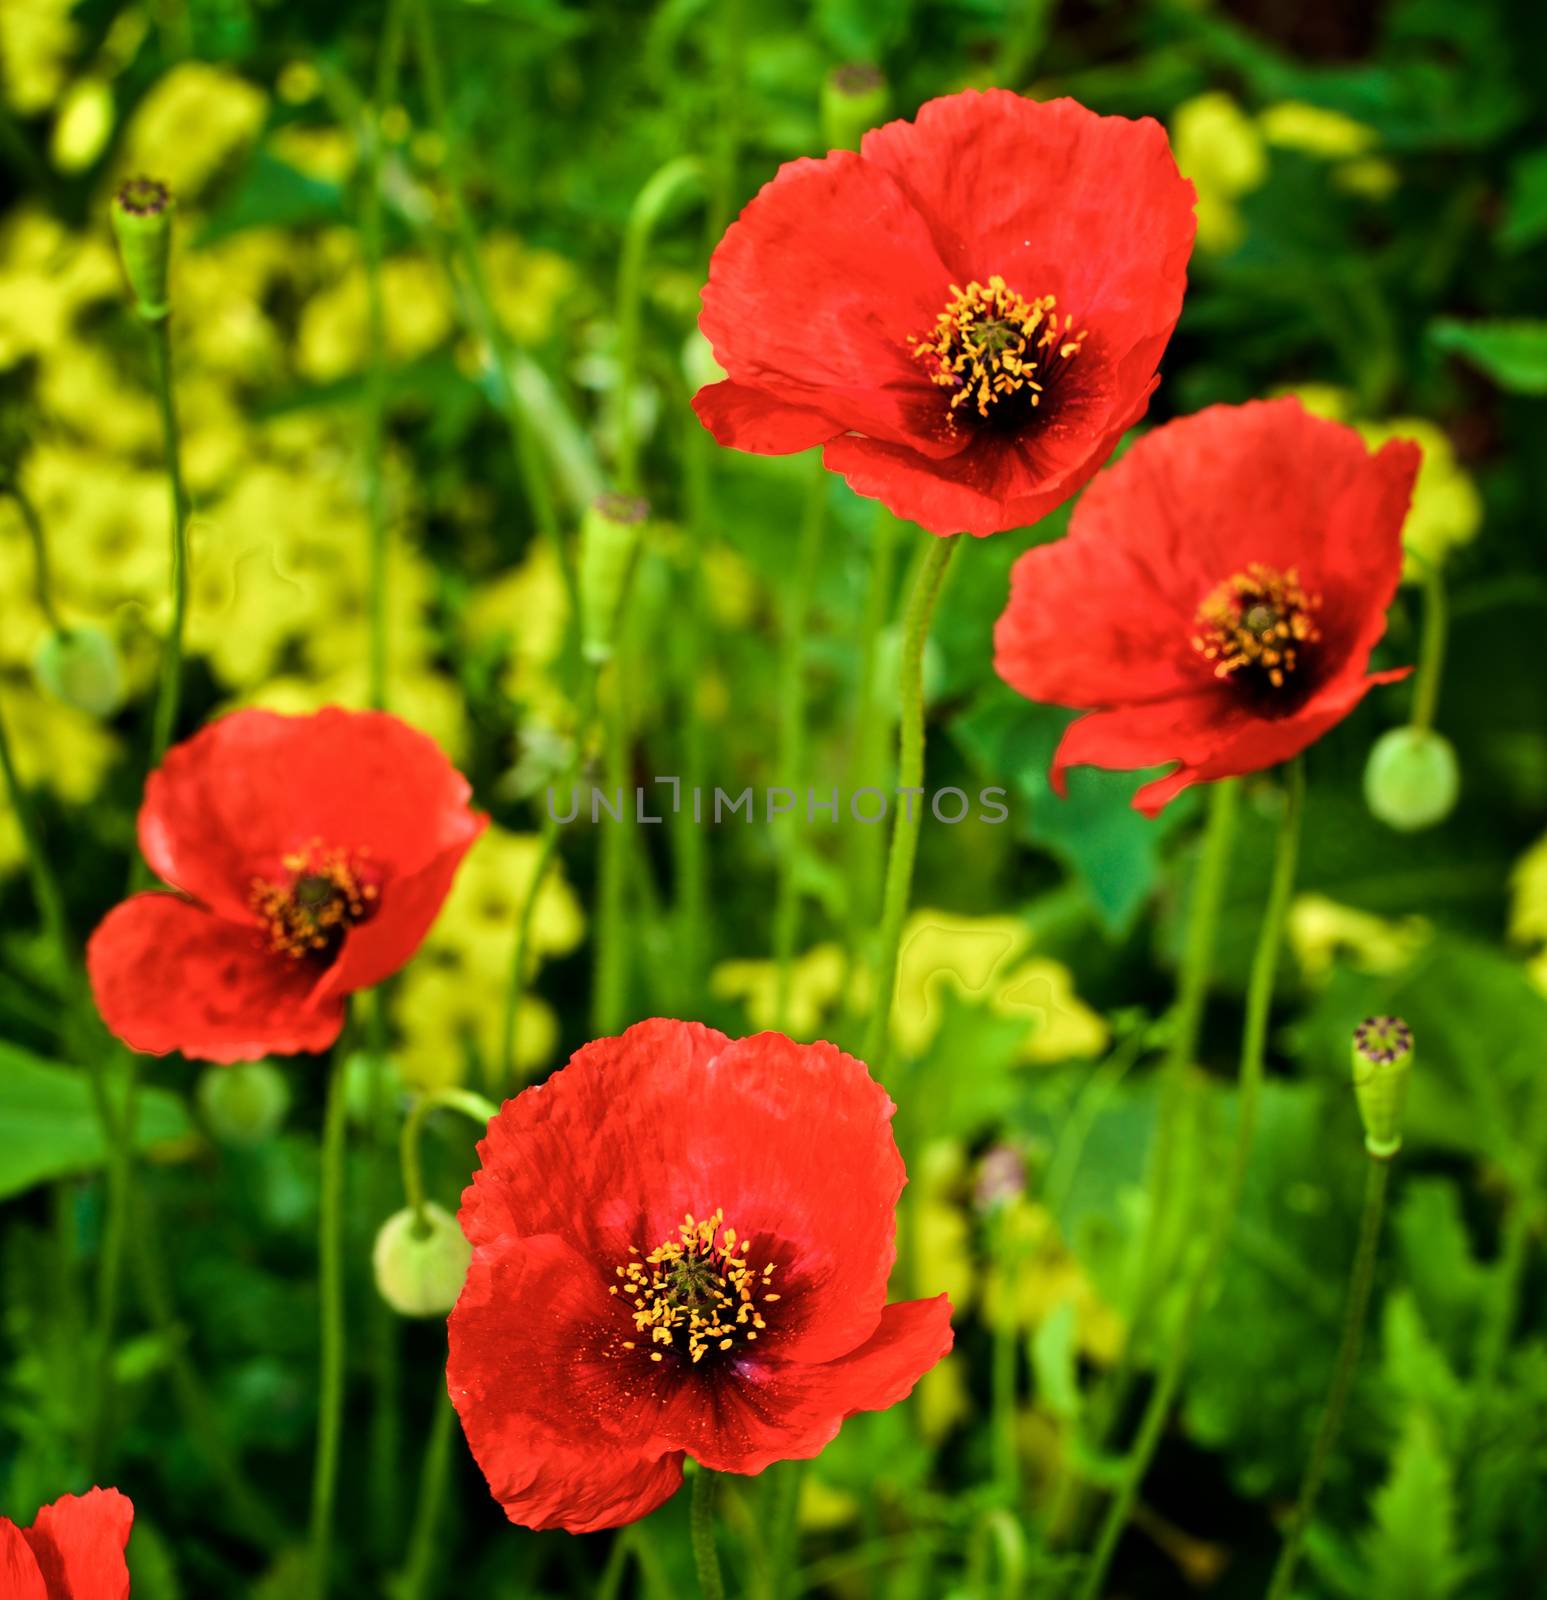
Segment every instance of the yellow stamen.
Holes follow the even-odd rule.
[[[1192,640],[1192,647],[1213,664],[1214,676],[1223,680],[1248,671],[1278,690],[1298,667],[1300,647],[1322,637],[1310,614],[1321,605],[1321,596],[1308,594],[1300,584],[1296,569],[1281,573],[1260,563],[1253,563],[1213,589],[1196,612],[1200,631]]]
[[[1022,393],[1033,408],[1039,405],[1051,375],[1050,363],[1074,358],[1086,337],[1086,330],[1073,331],[1071,314],[1058,315],[1054,295],[1028,300],[1008,287],[1002,277],[993,275],[986,286],[975,280],[964,289],[952,284],[950,300],[929,337],[910,340],[914,356],[925,364],[934,383],[952,391],[949,403],[952,427],[957,413],[968,406],[986,419],[997,402]]]
[[[681,1335],[690,1363],[697,1364],[709,1350],[731,1351],[740,1333],[750,1342],[767,1325],[756,1306],[780,1298],[764,1292],[776,1267],[771,1261],[758,1274],[737,1251],[742,1242],[735,1229],[724,1227],[723,1211],[719,1210],[700,1222],[688,1213],[674,1236],[641,1258],[632,1246],[629,1255],[638,1258],[614,1270],[624,1280],[624,1291],[633,1297],[632,1321],[638,1334],[648,1334],[651,1343],[676,1348],[673,1335]],[[663,1351],[651,1351],[651,1360],[663,1360]],[[622,1349],[634,1349],[633,1341],[620,1341]]]
[[[349,925],[366,919],[380,894],[377,884],[368,880],[346,852],[315,842],[281,859],[290,881],[283,884],[254,879],[249,903],[267,927],[270,949],[297,959],[334,949]]]

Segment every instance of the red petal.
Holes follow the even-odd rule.
[[[125,1600],[129,1593],[129,1575],[124,1555],[133,1520],[133,1505],[115,1489],[94,1488],[83,1497],[67,1495],[41,1510],[25,1536],[44,1579],[49,1600]]]
[[[286,716],[264,710],[242,710],[221,718],[173,749],[148,781],[139,825],[142,850],[153,869],[167,882],[233,918],[246,918],[254,879],[280,880],[285,856],[314,841],[368,855],[386,878],[413,875],[447,850],[466,847],[482,825],[468,807],[469,786],[430,739],[388,714],[327,708],[310,716]]]
[[[691,404],[702,423],[722,445],[751,453],[777,455],[795,453],[831,439],[843,431],[845,425],[809,408],[785,403],[760,390],[726,380],[699,389]]]
[[[170,893],[146,893],[132,897],[109,913],[88,942],[87,963],[96,1004],[111,1032],[137,1050],[158,1055],[177,1050],[192,1058],[226,1062],[327,1049],[342,1028],[343,1006],[336,1000],[313,1006],[308,999],[316,977],[311,966],[268,951],[256,926],[228,921]]]
[[[22,1531],[7,1519],[0,1517],[0,1596],[7,1600],[51,1600],[30,1546]]]
[[[819,161],[805,159],[786,164],[742,212],[713,253],[700,324],[732,383],[763,391],[784,408],[809,408],[835,420],[834,432],[849,428],[938,457],[956,452],[962,441],[944,430],[940,393],[913,355],[909,340],[928,333],[948,298],[951,275],[938,258],[928,228],[891,176],[846,150]]]
[[[651,1439],[654,1404],[634,1387],[649,1356],[643,1350],[623,1351],[620,1341],[635,1337],[631,1321],[593,1264],[552,1235],[508,1240],[478,1248],[449,1324],[448,1388],[475,1458],[510,1519],[524,1526],[586,1532],[634,1521],[668,1499],[681,1482],[681,1456]]]
[[[721,1207],[727,1225],[779,1264],[780,1318],[765,1337],[779,1356],[821,1361],[851,1349],[875,1330],[894,1256],[894,1210],[905,1176],[888,1123],[895,1108],[861,1063],[823,1042],[805,1047],[773,1033],[733,1042],[698,1025],[656,1020],[587,1046],[546,1083],[507,1103],[480,1148],[483,1166],[463,1200],[463,1226],[475,1244],[503,1235],[557,1234],[605,1271],[626,1260],[630,1245],[646,1252],[673,1235],[687,1212],[702,1218]]]
[[[311,994],[315,1004],[369,987],[394,973],[412,957],[439,913],[461,861],[488,821],[484,815],[473,814],[471,830],[417,873],[389,880],[382,888],[378,909],[371,918],[350,928],[336,960],[329,966]]]
[[[859,1412],[883,1410],[907,1397],[919,1379],[950,1351],[953,1341],[948,1297],[886,1306],[876,1329],[866,1342],[840,1358],[819,1364],[799,1362],[739,1363],[734,1375],[709,1388],[685,1383],[657,1425],[664,1437],[713,1470],[755,1474],[776,1461],[812,1458],[835,1437],[844,1419]]]
[[[1195,229],[1193,185],[1179,175],[1163,128],[1154,121],[1099,116],[1070,99],[1039,103],[1001,89],[957,93],[925,103],[913,121],[895,121],[865,135],[862,157],[887,169],[927,221],[942,258],[958,284],[997,275],[1028,298],[1053,292],[1061,309],[1108,342],[1115,361],[1142,341],[1158,337],[1157,358],[1179,315]],[[1154,360],[1138,379],[1141,388],[1154,370]]]

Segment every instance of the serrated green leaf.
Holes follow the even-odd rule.
[[[1369,1578],[1369,1600],[1446,1600],[1457,1592],[1465,1572],[1457,1551],[1454,1473],[1443,1452],[1432,1419],[1416,1410],[1409,1418],[1393,1456],[1389,1477],[1373,1499],[1373,1526],[1364,1542]]]

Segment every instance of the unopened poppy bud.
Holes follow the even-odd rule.
[[[579,573],[582,609],[582,641],[585,658],[596,665],[611,659],[625,586],[637,549],[641,528],[649,513],[648,503],[640,498],[613,492],[596,497],[583,519],[580,542]]]
[[[1413,1034],[1405,1021],[1388,1015],[1364,1019],[1354,1031],[1352,1049],[1353,1080],[1370,1156],[1387,1160],[1397,1153],[1402,1143],[1401,1127],[1406,1098],[1408,1077],[1413,1059]]]
[[[49,633],[41,642],[34,659],[34,671],[40,686],[52,698],[101,720],[112,717],[122,706],[126,695],[121,661],[112,640],[104,631],[91,627],[74,627],[68,630]]]
[[[270,1138],[282,1125],[290,1105],[290,1088],[280,1071],[267,1060],[206,1068],[200,1078],[195,1092],[205,1122],[214,1137],[223,1143],[240,1146],[254,1146]]]
[[[1404,726],[1387,732],[1372,747],[1364,773],[1364,793],[1369,810],[1379,820],[1398,831],[1419,831],[1443,821],[1455,807],[1461,782],[1455,751],[1447,739],[1432,730]]]
[[[823,83],[821,105],[823,138],[829,148],[857,149],[864,134],[879,124],[886,116],[889,104],[888,82],[879,67],[868,63],[839,65],[829,73]]]
[[[168,279],[172,213],[176,204],[168,188],[157,180],[144,176],[130,179],[120,187],[111,205],[112,222],[125,272],[140,317],[147,321],[158,321],[168,314]]]
[[[471,1247],[454,1218],[440,1206],[426,1202],[422,1214],[408,1207],[392,1215],[378,1232],[373,1249],[373,1269],[378,1290],[387,1304],[400,1314],[409,1317],[429,1317],[448,1313],[457,1302],[471,1258]]]

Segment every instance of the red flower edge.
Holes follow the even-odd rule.
[[[115,1489],[92,1488],[85,1496],[66,1495],[40,1510],[32,1526],[24,1530],[0,1516],[0,1595],[6,1600],[126,1600],[131,1585],[124,1555],[134,1515],[132,1503]]]
[[[444,900],[458,865],[488,820],[469,808],[470,787],[431,740],[389,714],[329,708],[307,717],[244,709],[219,719],[168,752],[162,767],[149,778],[139,819],[140,843],[147,862],[177,893],[154,891],[133,896],[109,913],[88,943],[87,962],[97,1006],[112,1032],[137,1050],[225,1062],[328,1048],[342,1028],[345,996],[390,976],[414,953]]]
[[[948,1299],[885,1305],[902,1165],[888,1126],[894,1107],[860,1063],[828,1044],[799,1045],[776,1033],[735,1041],[697,1024],[655,1019],[586,1046],[546,1083],[507,1103],[479,1147],[481,1166],[463,1200],[461,1223],[475,1250],[465,1287],[449,1322],[448,1388],[489,1486],[515,1523],[584,1532],[643,1517],[676,1491],[685,1454],[714,1470],[754,1474],[775,1461],[817,1455],[849,1415],[895,1404],[952,1346]],[[687,1320],[724,1288],[722,1270],[752,1274],[745,1316],[711,1339],[694,1332]],[[747,1268],[671,1259],[649,1266],[653,1251],[674,1248],[689,1214]],[[656,1324],[638,1325],[636,1300],[675,1322],[663,1344]],[[678,1274],[664,1291],[640,1288],[630,1271]]]
[[[1193,783],[1253,772],[1295,756],[1349,713],[1374,685],[1403,677],[1408,669],[1366,673],[1402,569],[1401,532],[1421,454],[1411,441],[1390,441],[1372,456],[1354,429],[1312,416],[1293,398],[1208,409],[1154,430],[1094,480],[1076,508],[1066,540],[1027,551],[1012,570],[1010,600],[995,629],[996,671],[1026,697],[1088,711],[1067,729],[1053,761],[1052,781],[1060,794],[1071,765],[1126,769],[1176,763],[1172,772],[1141,787],[1133,804],[1151,815]]]

